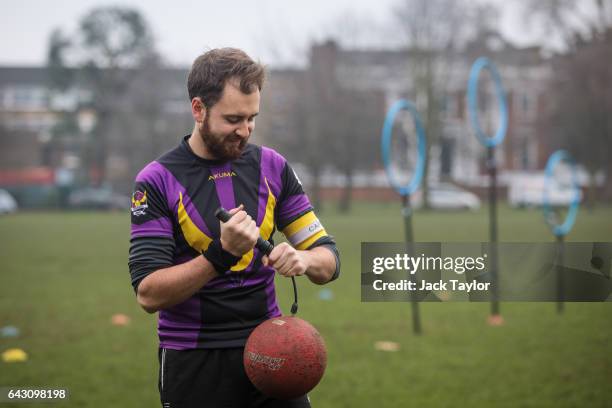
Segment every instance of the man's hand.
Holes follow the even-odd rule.
[[[269,265],[276,269],[278,273],[286,277],[303,275],[307,270],[309,266],[308,257],[304,256],[302,252],[297,250],[287,243],[284,242],[274,247],[269,256],[264,256],[263,261],[264,265]]]
[[[235,256],[242,256],[253,248],[259,236],[259,231],[254,220],[243,210],[243,204],[229,211],[232,216],[227,222],[221,224],[221,235],[220,239],[222,248]]]

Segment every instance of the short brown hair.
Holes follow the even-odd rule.
[[[254,92],[256,87],[261,90],[264,82],[265,72],[264,67],[250,58],[244,51],[234,48],[218,48],[209,51],[199,56],[194,62],[189,73],[187,85],[190,101],[195,97],[201,97],[205,106],[209,108],[216,104],[220,98],[227,81],[232,78],[238,78],[241,92],[248,94]]]

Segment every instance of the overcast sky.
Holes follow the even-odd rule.
[[[390,20],[390,11],[397,0],[310,0],[306,1],[256,0],[184,1],[138,0],[111,2],[96,0],[62,0],[52,1],[18,0],[4,3],[0,16],[0,65],[42,65],[45,61],[48,36],[53,28],[60,27],[66,32],[74,32],[80,18],[92,8],[114,4],[135,7],[145,16],[154,33],[158,50],[171,65],[189,65],[204,49],[222,46],[232,46],[241,48],[268,65],[299,65],[309,42],[314,39],[320,40],[327,34],[337,29],[334,24],[342,13],[348,10],[353,19],[364,22],[364,28],[356,42],[368,39],[368,27],[386,27],[385,22]],[[500,25],[505,36],[518,43],[526,44],[533,41],[516,6],[509,6],[502,0],[489,0],[504,5]],[[389,39],[394,36],[394,32],[388,32]]]

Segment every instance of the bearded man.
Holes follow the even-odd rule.
[[[163,407],[310,407],[307,395],[287,402],[263,396],[250,382],[244,371],[242,356],[246,340],[255,327],[267,319],[281,315],[276,299],[274,281],[275,273],[287,277],[305,275],[315,284],[325,284],[337,278],[340,270],[339,255],[334,241],[317,218],[297,176],[283,156],[272,149],[247,143],[255,126],[265,74],[264,68],[239,49],[225,48],[210,50],[197,58],[190,69],[187,86],[194,124],[193,131],[182,139],[177,147],[150,163],[137,175],[132,199],[131,234],[129,261],[131,280],[139,304],[149,313],[159,312],[158,326],[159,344],[158,358],[160,364],[158,386]],[[254,246],[260,235],[269,242],[278,228],[289,241],[275,246],[268,258]],[[231,219],[221,224],[213,213],[220,206],[230,209]]]

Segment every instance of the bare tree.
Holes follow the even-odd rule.
[[[92,153],[93,162],[100,173],[99,181],[104,181],[106,177],[106,162],[109,148],[108,143],[112,135],[118,99],[123,97],[130,82],[138,73],[138,69],[144,60],[148,59],[153,52],[153,42],[151,33],[143,17],[136,10],[114,7],[94,9],[81,20],[79,33],[83,43],[79,51],[82,55],[84,63],[84,71],[86,78],[94,90],[94,98],[93,102],[98,118],[94,132],[94,149]]]
[[[47,55],[47,80],[49,100],[53,100],[68,92],[75,82],[77,73],[75,69],[69,67],[66,60],[67,56],[67,51],[72,47],[72,42],[68,36],[60,30],[56,29],[50,34]],[[78,150],[79,141],[78,112],[61,106],[58,113],[58,120],[50,131],[50,139],[47,144],[46,151],[60,151],[67,147],[69,149]],[[54,163],[44,163],[51,166]]]
[[[333,134],[328,142],[334,158],[333,163],[334,167],[344,178],[343,191],[338,206],[339,211],[345,213],[350,211],[352,201],[353,179],[357,170],[371,171],[377,162],[378,154],[378,149],[372,147],[377,145],[381,124],[384,119],[384,94],[380,91],[376,92],[353,89],[340,89],[334,98],[333,113]]]
[[[594,175],[602,169],[606,174],[606,182],[603,193],[603,199],[612,200],[612,141],[612,120],[610,116],[612,109],[612,71],[608,62],[612,60],[612,30],[609,30],[608,35],[585,43],[573,45],[574,50],[568,54],[557,58],[554,67],[554,76],[550,86],[552,103],[550,115],[550,122],[559,144],[567,148],[572,154],[589,171],[592,188]],[[589,194],[590,199],[594,198],[593,194]]]
[[[548,38],[552,35],[558,35],[561,39],[561,48],[571,50],[579,39],[593,38],[606,32],[612,23],[612,0],[589,0],[580,2],[569,0],[530,0],[524,3],[523,9],[528,21],[540,27],[544,35]]]
[[[66,57],[66,51],[71,47],[72,43],[66,34],[65,34],[59,29],[54,29],[50,35],[47,56],[47,70],[49,74],[50,86],[51,90],[65,91],[74,80],[73,74],[75,73],[67,66]]]
[[[311,145],[313,161],[311,168],[318,176],[325,167],[343,178],[342,192],[337,208],[342,212],[349,212],[351,207],[354,175],[357,170],[372,170],[378,160],[373,160],[372,148],[376,143],[384,117],[384,98],[382,90],[375,91],[360,89],[350,84],[343,84],[338,77],[342,75],[341,67],[346,68],[346,62],[342,60],[342,52],[334,41],[329,40],[325,43],[313,46],[313,51],[307,84],[307,109],[310,119],[306,127],[310,133],[307,140],[314,140]]]
[[[563,41],[563,53],[554,58],[553,69],[554,74],[550,86],[551,101],[549,121],[556,137],[555,143],[568,149],[579,162],[590,172],[591,185],[596,172],[603,170],[606,174],[606,182],[603,193],[603,199],[612,200],[612,145],[611,141],[612,133],[612,70],[609,65],[612,60],[612,0],[593,0],[589,2],[575,2],[559,0],[531,1],[527,7],[531,11],[534,21],[544,22],[550,29],[561,34]]]
[[[300,115],[304,115],[301,121],[304,129],[303,150],[305,162],[312,177],[313,202],[318,209],[322,210],[321,185],[321,178],[326,168],[334,159],[330,144],[337,133],[337,124],[334,109],[335,98],[338,92],[338,84],[335,76],[336,50],[334,43],[328,43],[321,46],[311,47],[310,65],[307,69],[301,89],[303,97],[300,107]]]
[[[459,50],[469,35],[469,24],[470,8],[466,1],[426,0],[401,0],[394,9],[394,16],[397,24],[404,34],[405,44],[409,51],[408,72],[411,77],[414,89],[410,97],[414,99],[422,115],[428,144],[423,181],[424,206],[428,208],[428,173],[431,148],[440,142],[442,136],[443,112],[444,101],[449,80]]]
[[[111,136],[123,133],[118,130],[120,113],[125,112],[124,99],[132,81],[137,78],[143,67],[158,63],[154,48],[153,37],[147,23],[139,12],[133,9],[118,7],[95,8],[80,20],[77,32],[69,38],[57,30],[51,36],[48,57],[48,68],[57,87],[61,89],[77,84],[80,88],[89,90],[91,94],[89,104],[96,114],[95,126],[83,157],[86,164],[90,163],[97,173],[94,182],[99,183],[106,181],[107,158]]]

